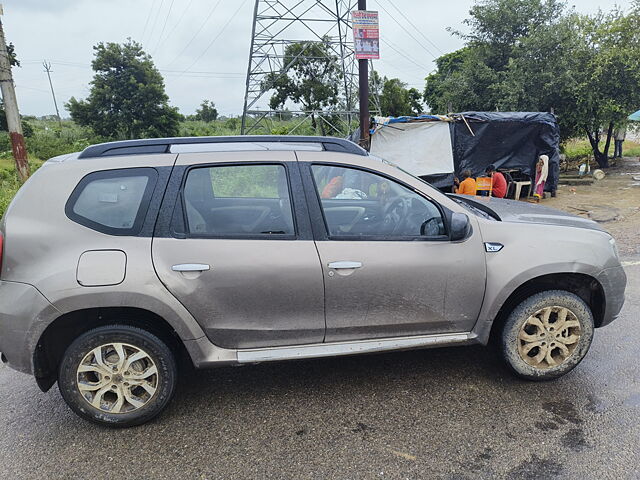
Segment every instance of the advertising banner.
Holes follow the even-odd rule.
[[[359,10],[352,12],[352,17],[354,40],[354,47],[356,59],[380,59],[379,26],[379,17],[377,11],[367,11]]]

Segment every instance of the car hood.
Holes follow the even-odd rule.
[[[599,224],[592,220],[584,218],[537,204],[520,201],[501,199],[486,197],[474,197],[455,195],[455,197],[464,201],[488,213],[493,212],[495,217],[504,222],[525,223],[531,223],[574,227],[602,231],[606,231]]]

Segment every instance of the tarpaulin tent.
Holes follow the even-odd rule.
[[[628,117],[628,120],[635,121],[640,121],[640,110],[632,114]]]
[[[535,165],[540,155],[545,154],[549,156],[550,162],[546,190],[552,191],[557,188],[559,169],[559,147],[560,137],[558,124],[553,114],[534,112],[467,112],[445,116],[424,115],[417,117],[377,118],[371,140],[371,153],[393,162],[415,175],[425,178],[439,188],[451,187],[454,176],[469,168],[474,176],[483,175],[487,166],[492,164],[503,170],[519,170],[523,176],[535,176]]]

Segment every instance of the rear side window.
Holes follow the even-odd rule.
[[[67,216],[75,222],[106,234],[117,235],[136,235],[140,232],[157,179],[157,172],[151,168],[136,168],[129,169],[102,171],[90,174],[83,178],[72,194],[67,204],[66,209]]]
[[[190,235],[216,237],[254,238],[258,237],[281,238],[289,238],[295,234],[292,206],[286,169],[283,165],[242,165],[238,164],[193,169],[189,171],[184,188],[184,209],[187,222],[187,230]]]

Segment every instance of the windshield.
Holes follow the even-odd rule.
[[[377,160],[384,164],[388,165],[395,168],[417,180],[431,187],[431,188],[435,188],[430,183],[419,177],[409,172],[393,162],[374,155],[369,154],[369,157],[375,160]]]

